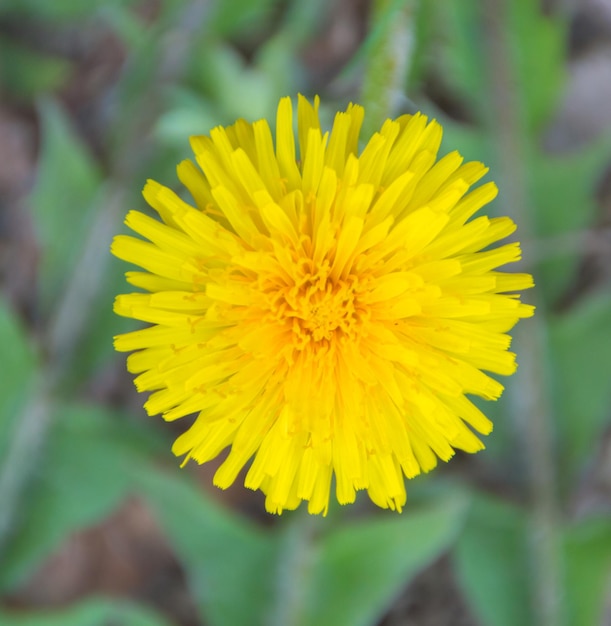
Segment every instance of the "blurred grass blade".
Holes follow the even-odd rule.
[[[559,156],[539,153],[533,153],[528,169],[532,173],[531,188],[535,209],[532,218],[535,234],[543,239],[530,249],[525,247],[525,257],[534,262],[540,261],[536,283],[550,308],[555,307],[560,297],[574,279],[578,262],[579,242],[578,233],[590,227],[596,219],[596,204],[593,196],[611,156],[611,136],[604,136],[597,141],[574,153]],[[566,237],[564,243],[558,243],[557,237]],[[546,243],[545,238],[549,238],[551,243]]]
[[[474,611],[486,626],[527,626],[534,623],[529,594],[530,582],[525,574],[529,571],[527,525],[524,513],[509,504],[480,495],[475,501],[467,519],[467,524],[457,544],[454,555],[459,582]]]
[[[542,14],[539,4],[528,0],[514,0],[508,4],[508,13],[502,25],[507,36],[511,68],[520,88],[515,90],[515,96],[519,101],[524,130],[540,130],[556,103],[564,72],[564,27],[561,21]],[[443,35],[438,42],[439,54],[444,81],[477,116],[480,121],[498,122],[490,118],[491,112],[490,101],[494,82],[489,75],[491,62],[486,39],[491,32],[489,11],[494,10],[491,6],[477,0],[448,0],[442,4],[438,4],[437,19]]]
[[[376,623],[414,576],[442,554],[459,532],[465,512],[465,501],[461,498],[440,498],[440,503],[421,509],[407,510],[401,515],[389,514],[339,526],[324,536],[313,546],[315,562],[311,565],[307,579],[301,618],[290,622],[302,626],[365,626]]]
[[[32,378],[35,370],[35,356],[23,330],[5,301],[0,299],[0,346],[2,346],[2,371],[0,377],[0,459],[5,460],[14,426],[14,418],[19,415],[31,388],[33,382]]]
[[[153,509],[186,572],[191,591],[199,607],[203,620],[212,626],[249,626],[266,623],[264,619],[270,598],[271,573],[275,559],[275,547],[271,536],[211,502],[206,495],[184,479],[186,475],[168,474],[147,471],[142,473],[139,483],[144,496]]]
[[[38,612],[12,612],[0,610],[0,625],[5,626],[108,626],[112,625],[123,626],[170,626],[169,622],[149,609],[125,602],[100,599],[93,599],[76,604],[66,609],[46,610]]]
[[[251,36],[264,28],[271,15],[277,8],[277,0],[217,0],[211,3],[213,8],[209,17],[208,26],[210,30],[218,36],[226,37],[235,36],[239,34],[243,37]]]
[[[557,382],[556,387],[556,401],[559,429],[563,445],[561,449],[562,461],[560,468],[564,481],[569,484],[577,480],[583,467],[591,462],[602,430],[608,426],[611,391],[609,376],[611,369],[611,295],[602,293],[562,316],[551,321],[550,329],[552,357],[551,362]]]
[[[80,19],[84,19],[93,15],[101,8],[114,5],[123,6],[136,3],[137,0],[91,0],[87,2],[80,0],[64,0],[53,2],[46,0],[1,0],[0,5],[0,15],[6,14],[12,17],[42,19],[51,21],[70,22]]]
[[[598,626],[604,623],[604,609],[608,609],[609,585],[611,578],[611,520],[607,517],[581,521],[565,532],[565,550],[567,577],[567,606],[569,614],[568,626]]]
[[[143,456],[154,448],[156,439],[151,434],[134,426],[127,418],[121,420],[101,408],[84,406],[58,408],[43,463],[37,468],[38,480],[32,485],[20,517],[20,524],[3,556],[0,571],[0,589],[8,590],[13,588],[32,572],[33,568],[73,531],[98,522],[111,513],[125,497],[133,491],[134,466],[142,463]]]
[[[0,86],[13,97],[26,101],[38,97],[42,94],[59,88],[70,72],[70,63],[65,60],[53,56],[40,54],[26,46],[13,43],[7,38],[0,36],[0,57],[2,61],[0,68]]]
[[[2,363],[0,374],[0,563],[2,563],[4,549],[15,531],[16,513],[21,502],[20,491],[22,477],[19,465],[23,440],[35,440],[38,436],[38,426],[35,415],[25,415],[36,386],[36,358],[32,346],[28,343],[25,333],[5,301],[0,298],[0,346],[2,346]],[[24,417],[29,418],[24,422]]]
[[[102,181],[101,175],[90,154],[74,132],[59,106],[51,100],[43,100],[39,108],[42,131],[42,148],[38,166],[36,184],[29,199],[42,245],[42,256],[39,279],[43,306],[47,309],[57,298],[72,267],[81,251],[82,243],[92,211],[92,206]]]

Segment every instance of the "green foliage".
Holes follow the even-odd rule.
[[[23,329],[5,301],[0,300],[0,346],[2,346],[2,375],[0,375],[0,467],[2,467],[1,461],[7,454],[16,423],[16,417],[25,404],[27,398],[33,387],[36,362],[34,352]]]
[[[454,552],[454,558],[459,579],[466,596],[477,614],[487,626],[509,626],[534,624],[529,593],[529,549],[527,537],[527,524],[524,512],[509,504],[482,495],[476,498]]]
[[[253,120],[269,115],[277,103],[277,95],[273,93],[271,76],[263,72],[259,68],[247,66],[236,51],[227,46],[216,46],[204,51],[199,63],[202,85],[206,91],[217,104],[225,119],[232,121],[240,117],[246,117]]]
[[[507,4],[509,23],[505,26],[514,70],[514,80],[521,86],[518,91],[522,99],[522,111],[525,117],[526,129],[535,132],[540,131],[543,125],[547,123],[550,114],[555,108],[564,76],[563,61],[565,53],[565,29],[562,20],[542,15],[538,5],[530,0],[517,0]]]
[[[184,139],[193,135],[206,134],[219,123],[216,110],[208,100],[197,95],[194,91],[179,87],[168,94],[168,106],[167,111],[160,115],[155,125],[155,133],[160,142],[186,152],[188,148]]]
[[[46,555],[72,532],[85,526],[94,524],[108,516],[134,488],[134,473],[148,453],[155,449],[155,438],[151,433],[139,428],[125,416],[115,415],[99,407],[84,406],[58,406],[54,413],[55,424],[44,457],[44,463],[38,463],[37,470],[38,481],[28,495],[19,523],[3,556],[0,572],[0,589],[9,590],[21,582]]]
[[[286,527],[278,532],[263,531],[237,518],[213,503],[198,490],[176,475],[147,471],[140,474],[140,487],[170,539],[186,570],[190,586],[204,616],[214,626],[235,626],[255,624],[291,624],[295,626],[355,626],[371,624],[381,617],[388,605],[418,572],[440,555],[457,535],[464,512],[464,501],[452,496],[445,502],[407,512],[402,516],[384,516],[331,528],[315,518],[303,518],[301,512],[296,513]],[[249,589],[236,603],[236,591]]]
[[[565,534],[565,557],[568,621],[571,626],[597,626],[603,623],[603,615],[608,595],[609,573],[611,569],[611,522],[607,516],[601,516],[579,522],[568,528]]]
[[[479,119],[490,121],[491,108],[496,82],[501,77],[495,76],[494,61],[490,38],[490,23],[496,21],[503,24],[499,31],[507,40],[510,55],[506,61],[511,80],[521,88],[514,90],[515,101],[507,106],[518,106],[525,128],[532,132],[540,130],[542,124],[547,121],[556,104],[564,72],[562,63],[564,52],[564,27],[562,21],[542,15],[537,4],[529,0],[520,0],[504,3],[505,13],[499,13],[489,5],[478,0],[438,0],[436,6],[442,33],[440,62],[445,79],[456,94],[466,102]]]
[[[36,52],[22,45],[18,45],[7,38],[0,37],[0,57],[3,61],[0,65],[0,84],[12,97],[27,101],[57,88],[64,82],[70,69],[70,63],[56,57],[49,57]]]
[[[4,626],[108,626],[113,623],[122,626],[169,626],[169,622],[147,609],[124,602],[113,602],[108,600],[94,599],[77,604],[67,609],[59,609],[52,611],[45,610],[37,613],[11,612],[0,610],[0,622]]]
[[[266,574],[272,570],[275,556],[273,538],[254,526],[219,507],[180,475],[146,471],[140,474],[139,485],[168,536],[187,573],[190,588],[203,615],[214,626],[247,626],[264,614],[270,595],[270,577]],[[238,603],[235,596],[247,588],[249,593],[242,594]]]
[[[58,2],[49,2],[45,0],[3,0],[0,4],[0,15],[5,14],[22,18],[26,18],[63,21],[74,20],[93,17],[98,9],[104,6],[117,6],[133,4],[136,0],[94,0],[86,3],[81,0],[62,0]]]
[[[274,11],[278,9],[278,0],[218,0],[213,3],[212,11],[208,22],[210,30],[219,36],[227,36],[231,37],[248,35],[265,27]]]
[[[537,234],[542,238],[565,237],[584,231],[594,222],[596,209],[593,196],[597,186],[611,157],[611,138],[605,137],[573,154],[557,156],[545,155],[538,151],[533,153],[529,168],[530,176],[530,189],[534,206],[532,221]],[[549,256],[537,268],[535,279],[547,304],[552,307],[574,278],[578,257],[563,250],[566,244],[559,243]]]
[[[42,259],[40,277],[41,295],[45,308],[49,309],[60,294],[65,282],[81,251],[83,239],[91,220],[94,201],[99,191],[102,180],[101,173],[91,155],[73,130],[60,107],[51,100],[43,100],[39,108],[42,130],[42,144],[36,183],[29,200],[42,246]]]
[[[449,497],[434,506],[406,511],[402,516],[384,516],[341,526],[320,539],[309,566],[304,593],[307,600],[304,607],[304,620],[294,622],[306,626],[364,626],[378,622],[391,602],[407,585],[413,577],[442,554],[455,538],[461,526],[465,503],[460,499]]]
[[[602,294],[589,300],[566,315],[550,320],[551,358],[555,383],[554,391],[555,405],[562,445],[562,463],[560,467],[564,481],[575,482],[597,448],[597,440],[608,422],[611,391],[609,384],[611,364],[611,295]]]

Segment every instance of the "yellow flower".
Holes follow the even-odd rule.
[[[495,196],[498,188],[490,182],[468,191],[488,170],[479,162],[464,163],[457,151],[436,160],[443,129],[420,114],[386,121],[359,154],[359,132],[365,111],[356,104],[337,114],[330,134],[321,131],[317,98],[313,104],[299,96],[297,155],[290,98],[282,98],[277,109],[275,148],[268,122],[239,122],[190,139],[197,163],[183,161],[177,175],[193,197],[191,204],[153,180],[146,184],[143,195],[162,221],[131,210],[125,223],[148,241],[122,235],[115,237],[111,252],[145,271],[126,273],[128,282],[148,292],[117,296],[115,313],[150,323],[151,327],[115,337],[117,351],[136,351],[127,358],[138,390],[152,392],[144,408],[171,421],[196,412],[196,422],[174,443],[174,453],[204,464],[230,446],[229,454],[214,476],[214,484],[226,489],[251,460],[244,485],[265,492],[267,511],[278,513],[307,501],[309,513],[327,512],[333,476],[338,502],[353,503],[356,490],[366,490],[375,504],[400,511],[406,500],[404,479],[432,469],[440,458],[447,462],[457,448],[472,453],[484,448],[471,429],[487,435],[493,425],[466,395],[497,399],[504,387],[481,370],[508,376],[517,369],[507,333],[519,319],[533,315],[533,307],[521,303],[515,292],[533,286],[531,275],[495,271],[499,266],[520,260],[519,243],[488,247],[516,229],[510,218],[471,217]]]

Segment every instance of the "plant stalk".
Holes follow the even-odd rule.
[[[367,58],[363,83],[361,100],[366,112],[363,128],[363,136],[370,137],[378,130],[386,119],[394,116],[396,105],[402,96],[414,47],[413,17],[416,9],[416,0],[374,0],[371,11],[370,49]]]
[[[553,445],[553,421],[548,380],[545,374],[548,370],[546,358],[548,343],[545,310],[536,290],[527,294],[527,300],[538,306],[534,318],[521,322],[514,335],[514,345],[521,364],[508,393],[518,432],[519,444],[523,451],[529,483],[531,512],[531,560],[535,616],[536,623],[542,626],[563,626],[560,544],[560,520],[557,498],[557,483]],[[519,225],[522,238],[533,242],[534,236],[525,168],[527,134],[522,121],[510,46],[507,35],[511,0],[490,0],[484,5],[487,56],[491,90],[490,105],[491,113],[489,122],[497,150],[499,186],[505,213],[513,216]]]

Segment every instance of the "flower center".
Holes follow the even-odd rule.
[[[297,338],[307,343],[311,341],[315,342],[328,341],[339,335],[350,335],[353,331],[358,318],[355,305],[355,294],[352,286],[341,281],[335,282],[328,279],[324,281],[317,280],[316,277],[309,277],[300,287],[290,289],[285,298],[288,307],[285,315],[293,319],[293,330]]]
[[[333,279],[330,275],[329,265],[325,261],[316,268],[311,260],[302,260],[297,266],[297,276],[292,284],[285,284],[274,292],[272,309],[274,318],[290,327],[293,334],[293,347],[302,351],[306,346],[317,347],[327,346],[334,341],[342,341],[356,336],[364,313],[359,306],[358,280],[354,275],[343,279]]]

